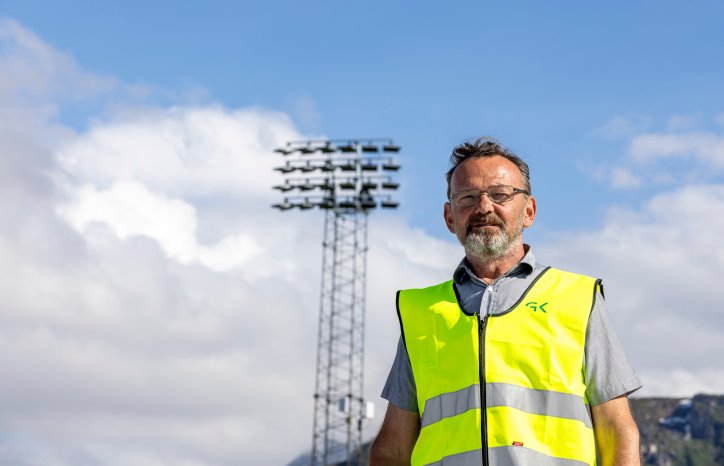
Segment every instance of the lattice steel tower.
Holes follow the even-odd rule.
[[[368,215],[375,207],[395,208],[399,205],[392,198],[392,192],[400,186],[391,176],[401,168],[390,154],[398,153],[400,149],[389,139],[361,139],[357,140],[315,140],[290,142],[284,147],[275,150],[287,159],[282,166],[275,168],[285,176],[284,182],[274,187],[284,194],[283,201],[272,206],[283,211],[295,208],[302,210],[317,208],[325,210],[322,256],[322,270],[314,406],[313,437],[311,466],[324,466],[345,462],[349,464],[366,464],[366,460],[354,456],[361,451],[363,421],[372,416],[363,394],[367,233]]]

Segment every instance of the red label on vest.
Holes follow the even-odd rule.
[[[513,446],[523,446],[523,442],[515,441],[513,442]]]

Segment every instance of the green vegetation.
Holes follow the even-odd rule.
[[[684,456],[687,466],[711,466],[717,464],[715,461],[716,453],[714,446],[710,443],[700,440],[692,440],[686,444],[684,448]]]

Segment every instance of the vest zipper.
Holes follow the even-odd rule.
[[[479,364],[480,368],[479,372],[480,384],[481,425],[482,457],[482,462],[483,466],[489,466],[487,436],[487,421],[486,398],[485,358],[485,334],[487,323],[487,316],[478,313],[479,321]]]

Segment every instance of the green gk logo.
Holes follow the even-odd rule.
[[[536,301],[533,301],[526,303],[525,306],[530,308],[535,312],[539,310],[543,312],[543,313],[547,313],[545,306],[549,303],[545,302],[539,305]]]

